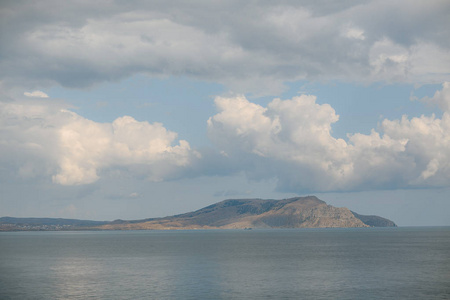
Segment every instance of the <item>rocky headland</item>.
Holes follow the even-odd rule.
[[[339,208],[328,205],[323,201],[314,196],[308,196],[277,200],[249,199],[235,199],[225,200],[192,212],[167,217],[138,220],[117,220],[110,222],[103,222],[82,220],[41,218],[14,218],[6,217],[0,218],[0,230],[8,231],[15,230],[140,230],[144,229],[153,230],[198,229],[238,229],[261,228],[318,228],[339,227],[343,228],[350,227],[396,227],[395,223],[382,217],[361,215],[343,207]]]

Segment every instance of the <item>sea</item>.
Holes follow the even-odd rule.
[[[224,299],[450,299],[450,227],[401,227],[395,228],[298,229],[242,230],[112,231],[0,232],[0,299]]]

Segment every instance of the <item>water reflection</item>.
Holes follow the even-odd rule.
[[[157,231],[80,233],[76,234],[46,233],[0,235],[0,299],[221,299],[323,299],[338,298],[353,299],[412,298],[430,298],[431,293],[437,297],[450,298],[448,279],[450,272],[450,230],[421,231],[395,230],[390,231],[362,229],[351,230],[196,231],[162,232]]]

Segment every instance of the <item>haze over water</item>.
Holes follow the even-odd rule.
[[[286,230],[132,231],[82,232],[16,232],[0,233],[0,299],[446,299],[450,298],[450,227],[424,227],[418,228],[309,229]]]

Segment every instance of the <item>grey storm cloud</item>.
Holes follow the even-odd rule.
[[[101,82],[119,80],[138,73],[154,76],[184,76],[220,82],[236,92],[251,92],[257,94],[275,94],[281,91],[285,82],[303,79],[314,80],[336,80],[365,82],[384,81],[423,83],[448,81],[450,38],[449,25],[450,5],[449,1],[340,1],[336,2],[322,1],[194,1],[125,1],[3,1],[0,5],[1,34],[0,57],[0,78],[3,86],[24,85],[28,88],[57,84],[69,87],[87,87]]]

